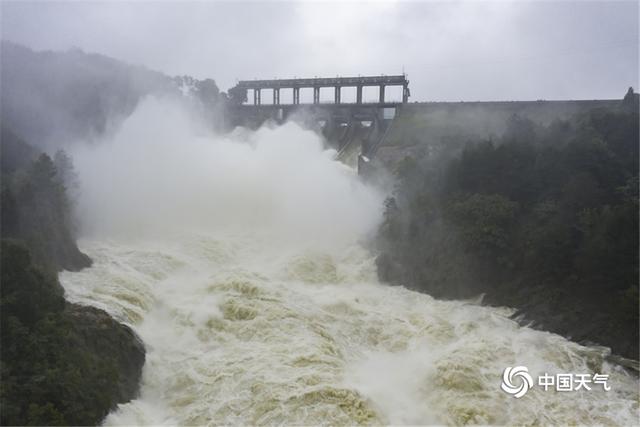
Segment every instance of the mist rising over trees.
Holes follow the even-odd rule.
[[[4,126],[43,151],[53,154],[57,149],[66,148],[75,143],[87,144],[116,129],[121,122],[133,112],[140,100],[147,96],[163,96],[179,98],[192,105],[194,112],[199,114],[214,127],[220,128],[224,126],[224,106],[226,95],[220,92],[215,82],[211,79],[199,80],[189,76],[172,77],[140,66],[132,65],[101,55],[74,49],[64,52],[36,52],[26,47],[3,40],[0,51],[2,67],[1,80],[2,91],[1,110]]]
[[[495,139],[475,141],[470,138],[461,153],[448,162],[441,157],[405,158],[396,171],[399,181],[395,197],[387,202],[386,219],[381,229],[380,242],[382,253],[378,259],[380,278],[427,292],[435,297],[466,298],[484,294],[487,303],[516,307],[541,326],[581,341],[593,341],[612,347],[613,351],[638,359],[638,112],[637,95],[631,94],[615,108],[601,108],[544,126],[515,115],[510,119],[503,134]]]

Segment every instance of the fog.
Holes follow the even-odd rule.
[[[2,203],[2,360],[0,425],[270,425],[636,425],[638,421],[638,109],[638,23],[639,1],[200,1],[0,1],[0,51]],[[239,80],[317,78],[325,81],[258,83],[236,86]],[[283,84],[281,105],[241,105],[246,98],[276,103]],[[404,74],[398,87],[395,79],[332,79]],[[248,94],[242,87],[266,84],[272,88]],[[332,105],[336,88],[343,102]]]
[[[162,235],[187,229],[231,232],[246,231],[274,232],[281,237],[299,243],[333,243],[352,240],[374,230],[380,218],[382,196],[375,190],[362,183],[355,172],[334,159],[335,151],[325,149],[319,136],[292,123],[277,127],[265,126],[255,132],[239,129],[229,135],[217,136],[211,133],[186,110],[181,103],[169,98],[148,97],[144,99],[116,133],[93,145],[79,146],[72,151],[81,184],[81,196],[78,209],[85,235]]]
[[[172,75],[188,74],[200,78],[214,78],[223,91],[235,85],[236,79],[395,74],[407,72],[411,81],[412,101],[438,101],[573,99],[618,98],[627,86],[638,86],[638,3],[634,1],[563,1],[493,2],[489,1],[359,2],[25,2],[2,3],[2,37],[38,49],[65,50],[75,46],[90,52],[97,52]]]

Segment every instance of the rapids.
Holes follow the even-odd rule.
[[[107,418],[106,425],[159,424],[202,425],[240,424],[245,425],[276,424],[586,424],[591,423],[633,425],[638,417],[637,380],[604,360],[604,349],[583,347],[556,335],[522,327],[508,318],[509,310],[483,307],[467,302],[447,302],[401,288],[377,284],[372,257],[356,244],[336,253],[276,251],[267,239],[252,235],[218,236],[195,234],[165,242],[84,241],[81,246],[95,261],[94,267],[78,273],[64,273],[61,278],[70,301],[97,306],[133,327],[145,343],[148,350],[140,398],[122,406]],[[535,388],[519,400],[499,390],[503,368],[515,365],[528,366],[533,376],[543,372],[610,373],[611,391],[546,392]]]
[[[316,136],[291,124],[231,140],[195,137],[187,120],[176,108],[151,100],[143,103],[108,144],[73,152],[82,185],[80,205],[85,235],[79,246],[95,261],[92,267],[76,273],[64,272],[59,276],[70,301],[102,308],[137,331],[147,348],[140,398],[119,407],[105,419],[105,425],[198,425],[523,424],[604,424],[635,425],[638,420],[638,379],[605,360],[607,349],[582,346],[553,334],[522,327],[509,318],[510,309],[483,307],[473,302],[435,300],[428,295],[378,283],[373,255],[362,244],[379,224],[382,198],[332,157]],[[534,387],[519,400],[499,388],[505,367],[525,365],[534,378],[543,373],[608,374],[611,390],[559,392]]]

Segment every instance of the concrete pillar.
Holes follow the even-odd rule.
[[[314,87],[313,90],[313,102],[314,104],[318,104],[320,100],[320,88],[318,87]]]
[[[384,103],[385,93],[385,87],[384,85],[380,85],[379,90],[379,101],[380,103]]]
[[[293,90],[293,104],[299,104],[299,89],[298,87],[294,87]]]
[[[357,104],[361,104],[362,102],[362,87],[363,86],[359,85],[357,87],[357,95],[356,100]]]
[[[336,86],[335,88],[335,92],[334,99],[335,104],[340,104],[341,102],[341,88],[340,86]]]
[[[258,89],[253,89],[254,101],[254,105],[258,105]]]
[[[274,88],[273,91],[273,103],[274,105],[278,105],[280,103],[279,98],[279,88]]]
[[[410,94],[407,84],[403,85],[403,103],[407,103]]]

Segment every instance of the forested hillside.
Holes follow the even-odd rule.
[[[76,243],[78,228],[73,208],[79,191],[72,159],[61,149],[76,144],[96,144],[134,110],[144,96],[169,96],[184,103],[213,127],[224,127],[224,96],[211,79],[201,81],[187,76],[173,78],[100,55],[74,50],[66,52],[35,52],[25,47],[2,41],[1,108],[2,126],[0,138],[1,186],[2,273],[0,295],[2,334],[1,356],[2,362],[0,397],[2,425],[96,425],[119,403],[126,402],[137,396],[145,355],[144,346],[129,327],[119,324],[104,311],[67,303],[56,273],[62,270],[75,271],[91,266],[92,260],[80,251]]]
[[[120,119],[125,117],[133,111],[140,97],[150,93],[170,90],[173,82],[167,76],[139,67],[135,67],[98,54],[87,54],[79,50],[63,52],[35,52],[23,46],[3,41],[1,50],[2,74],[2,123],[27,140],[45,149],[55,148],[78,138],[90,139],[103,133]]]
[[[71,161],[64,152],[58,152],[53,159],[25,142],[7,128],[2,127],[0,156],[2,169],[1,212],[2,241],[0,290],[1,356],[2,363],[0,389],[1,425],[87,425],[99,423],[117,403],[127,401],[135,397],[145,357],[145,348],[129,328],[114,321],[102,310],[70,304],[64,300],[64,291],[57,278],[58,270],[78,270],[91,265],[91,260],[79,250],[76,244],[75,228],[68,188],[73,186],[73,169]]]
[[[72,143],[87,143],[116,128],[122,120],[131,114],[142,98],[149,95],[178,97],[190,101],[195,101],[195,105],[212,125],[221,127],[224,122],[219,116],[223,113],[226,96],[221,93],[212,79],[198,80],[188,76],[173,77],[139,66],[128,64],[100,54],[88,53],[75,49],[64,52],[43,51],[37,52],[23,46],[2,40],[0,52],[2,67],[0,85],[2,89],[1,110],[3,125],[42,150],[51,153]]]
[[[57,166],[47,154],[39,154],[37,150],[24,142],[8,129],[2,128],[1,156],[2,160],[2,190],[1,194],[2,212],[2,237],[22,240],[29,248],[37,264],[55,270],[65,269],[73,271],[89,266],[91,262],[88,257],[80,252],[75,243],[75,228],[71,203],[65,187],[73,183],[64,180],[65,175],[73,174],[72,166],[67,156],[61,151],[56,154]]]
[[[576,341],[593,342],[609,346],[618,354],[638,359],[638,106],[637,95],[630,92],[616,108],[602,108],[544,125],[515,115],[509,120],[503,133],[492,139],[475,139],[467,133],[463,139],[451,139],[451,150],[423,150],[424,156],[406,157],[395,170],[398,181],[395,197],[387,201],[385,220],[380,230],[378,268],[382,279],[414,288],[443,298],[469,298],[484,294],[487,304],[513,306],[540,327],[569,336]]]
[[[76,243],[77,227],[73,211],[77,188],[72,160],[60,147],[77,140],[88,144],[92,137],[106,132],[109,124],[130,113],[145,91],[157,90],[166,79],[160,76],[154,83],[154,73],[128,70],[121,63],[98,55],[87,55],[80,52],[56,53],[35,53],[26,48],[2,42],[2,126],[0,138],[2,259],[0,287],[1,341],[0,416],[2,425],[96,425],[118,404],[136,397],[145,356],[144,346],[129,327],[119,324],[104,311],[67,303],[56,273],[61,270],[76,271],[91,265],[91,259],[80,251]],[[135,81],[134,75],[147,83]]]

